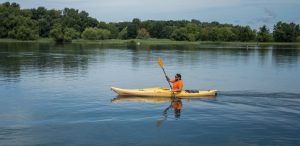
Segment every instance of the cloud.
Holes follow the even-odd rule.
[[[298,0],[271,0],[273,1],[267,0],[241,0],[241,3],[245,6],[263,6],[278,5],[290,4],[293,5],[299,5],[300,3],[300,1]]]
[[[88,8],[97,9],[104,12],[115,11],[125,13],[129,12],[140,13],[157,13],[180,12],[195,11],[197,10],[207,8],[213,8],[226,7],[236,5],[239,3],[239,0],[213,0],[215,1],[207,0],[153,0],[91,0],[87,2],[83,0],[78,0],[73,3],[80,3],[80,7],[83,8]],[[64,0],[65,3],[71,0]]]
[[[277,17],[277,16],[274,12],[267,8],[264,8],[264,15],[260,17],[259,16],[256,20],[259,22],[268,23],[273,22],[273,19],[274,21]]]

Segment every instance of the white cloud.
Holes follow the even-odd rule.
[[[148,12],[154,11],[165,12],[185,10],[195,10],[203,8],[222,7],[237,5],[239,2],[239,0],[213,0],[215,1],[207,0],[155,0],[105,0],[101,0],[99,1],[95,1],[91,4],[85,4],[91,6],[106,9],[113,8],[117,8],[123,11],[124,10],[137,11],[150,11]]]
[[[265,15],[261,17],[257,18],[257,20],[264,23],[268,23],[274,21],[276,19],[277,15],[275,14],[276,13],[267,8],[264,8],[264,11]]]

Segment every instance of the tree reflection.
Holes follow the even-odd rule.
[[[273,49],[272,52],[272,61],[276,66],[285,67],[290,67],[294,66],[298,64],[299,54],[300,56],[300,50],[298,49],[294,49],[283,48],[279,49]]]
[[[47,72],[63,72],[65,75],[70,73],[73,75],[79,74],[83,74],[87,73],[88,66],[91,61],[95,59],[97,55],[103,54],[103,49],[99,49],[98,45],[72,44],[65,44],[43,43],[19,43],[13,42],[15,43],[0,43],[0,75],[7,79],[18,80],[20,77],[23,71],[28,72],[43,74]]]
[[[281,45],[256,46],[252,46],[229,44],[218,44],[214,43],[210,44],[188,45],[143,45],[129,44],[126,46],[104,46],[100,44],[78,44],[74,43],[68,44],[40,43],[36,43],[32,42],[28,43],[20,43],[15,42],[11,43],[6,43],[0,42],[0,75],[7,79],[13,79],[17,82],[23,71],[30,72],[36,72],[40,74],[43,74],[47,72],[63,72],[64,75],[69,75],[70,72],[74,75],[79,74],[86,74],[89,66],[92,62],[103,63],[109,63],[115,61],[114,59],[125,61],[129,61],[134,69],[138,69],[142,66],[152,67],[155,63],[158,55],[166,59],[169,67],[179,66],[195,68],[196,67],[206,67],[221,68],[229,64],[234,65],[246,66],[257,61],[263,66],[267,66],[272,63],[277,67],[294,67],[298,64],[300,52],[299,46],[292,45],[279,46]]]

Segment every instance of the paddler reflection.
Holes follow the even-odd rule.
[[[180,98],[161,97],[127,97],[117,96],[117,97],[112,99],[111,101],[112,103],[129,102],[138,102],[153,103],[162,104],[160,103],[165,103],[169,102],[171,104],[166,108],[165,108],[163,112],[165,116],[165,113],[166,115],[169,109],[170,109],[174,110],[175,118],[180,118],[180,116],[182,108],[182,102]]]
[[[181,111],[182,107],[182,101],[180,99],[176,99],[176,100],[172,102],[172,106],[174,110],[175,118],[180,118]]]
[[[170,106],[165,109],[164,112],[163,111],[165,117],[168,118],[165,116],[169,115],[167,113],[170,108],[172,108],[174,111],[174,115],[176,119],[180,118],[182,107],[183,106],[182,103],[181,99],[177,98],[174,98],[171,103]]]
[[[157,120],[156,125],[159,128],[161,126],[162,122],[166,120],[168,117],[168,111],[169,109],[173,109],[174,111],[174,115],[175,119],[179,119],[181,114],[181,112],[183,105],[181,99],[177,98],[172,98],[170,106],[167,107],[163,112],[163,119]]]

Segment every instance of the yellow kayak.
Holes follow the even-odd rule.
[[[172,93],[169,88],[153,88],[135,89],[123,89],[115,87],[111,87],[112,90],[118,94],[122,96],[135,96],[154,97],[172,97]],[[175,92],[176,97],[193,97],[210,96],[216,96],[217,94],[217,90],[207,90],[203,91],[195,90],[186,90],[179,92]]]

